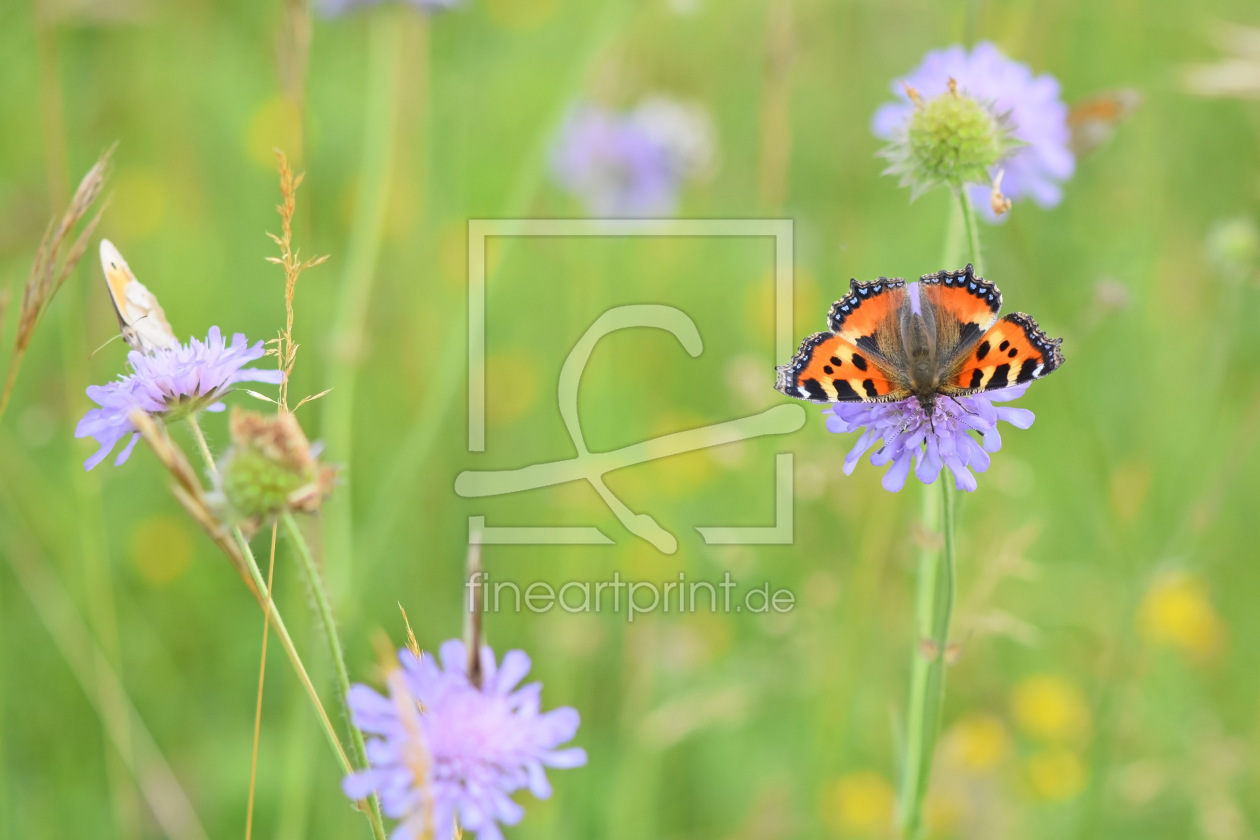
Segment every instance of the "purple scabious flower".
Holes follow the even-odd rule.
[[[715,134],[709,115],[699,106],[659,95],[646,98],[633,109],[620,114],[589,103],[572,109],[552,148],[550,162],[553,177],[560,187],[578,198],[592,217],[617,218],[668,215],[674,211],[682,182],[706,175],[713,168],[715,156]]]
[[[201,410],[218,411],[224,409],[220,399],[232,390],[232,386],[241,382],[280,383],[284,376],[282,371],[245,368],[246,364],[266,355],[262,340],[250,346],[244,334],[234,334],[230,345],[225,342],[218,327],[212,327],[205,342],[193,338],[185,345],[157,349],[148,353],[132,350],[127,357],[133,372],[103,386],[88,386],[86,394],[100,406],[89,410],[76,426],[75,437],[94,437],[102,448],[85,462],[85,469],[90,470],[100,463],[125,436],[132,436],[115,461],[118,466],[127,460],[139,437],[129,417],[136,409],[172,422]]]
[[[593,105],[585,105],[574,110],[565,123],[553,148],[550,161],[553,177],[562,188],[578,198],[591,216],[611,218],[663,215],[671,213],[676,205],[680,176],[671,165],[667,149],[633,120]]]
[[[456,826],[477,833],[479,840],[502,840],[499,824],[512,825],[522,820],[523,808],[509,797],[523,787],[542,800],[552,794],[544,767],[567,768],[586,764],[586,752],[578,747],[560,748],[577,733],[579,713],[569,706],[540,713],[540,682],[516,688],[532,667],[524,651],[510,650],[498,666],[489,646],[481,647],[482,686],[474,686],[466,673],[466,653],[463,641],[449,640],[440,647],[441,666],[430,656],[417,657],[405,649],[398,653],[402,668],[389,674],[389,698],[364,685],[354,685],[347,696],[354,726],[377,737],[367,742],[370,767],[343,779],[343,792],[356,801],[376,792],[386,815],[401,822],[391,834],[391,840],[414,840],[431,835],[435,840],[453,840]]]
[[[976,490],[977,482],[971,471],[985,472],[990,464],[989,454],[999,450],[1002,442],[996,423],[1001,420],[1021,429],[1030,427],[1034,419],[1033,413],[1026,409],[993,405],[1023,396],[1030,382],[1006,388],[955,399],[937,398],[931,420],[915,397],[891,403],[836,403],[827,410],[831,415],[826,418],[828,430],[835,433],[863,431],[844,461],[844,473],[850,475],[864,454],[878,442],[884,443],[870,458],[874,466],[891,465],[882,479],[883,488],[895,493],[904,487],[913,461],[916,477],[925,484],[932,484],[945,466],[952,472],[958,489],[969,492]],[[978,442],[972,432],[980,433]]]
[[[1012,125],[1012,137],[1019,142],[989,173],[993,177],[1002,172],[1001,191],[1012,201],[1027,196],[1043,207],[1055,207],[1062,198],[1061,183],[1072,176],[1076,162],[1069,146],[1068,108],[1061,99],[1059,81],[1047,73],[1036,77],[1028,66],[1005,57],[992,43],[982,42],[969,51],[958,45],[928,53],[919,66],[890,86],[900,100],[877,108],[872,121],[872,132],[880,138],[895,140],[916,109],[904,87],[909,84],[926,100],[944,93],[952,77],[964,93],[989,105],[999,115],[1006,115]],[[989,208],[989,187],[971,186],[973,202],[990,220],[996,218]]]

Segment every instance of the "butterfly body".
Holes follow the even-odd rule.
[[[957,397],[1004,388],[1043,377],[1062,365],[1061,339],[1049,339],[1030,316],[1017,312],[998,320],[1002,299],[997,286],[975,276],[971,265],[960,271],[939,271],[911,284],[900,278],[880,278],[867,284],[852,280],[849,294],[833,305],[828,322],[829,330],[806,338],[790,362],[778,368],[776,389],[789,396],[816,402],[894,402],[914,397],[930,417],[940,397]]]
[[[135,350],[147,352],[176,346],[180,343],[166,319],[162,308],[153,294],[137,280],[118,250],[110,241],[102,239],[100,246],[100,256],[107,287],[119,324],[120,331],[125,341]]]

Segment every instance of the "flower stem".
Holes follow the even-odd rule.
[[[918,840],[924,833],[924,805],[929,785],[933,755],[940,726],[945,693],[945,670],[955,592],[954,502],[947,471],[939,477],[940,495],[930,486],[924,488],[921,513],[922,545],[918,557],[916,596],[916,634],[912,656],[905,750],[899,801],[900,822],[905,840]],[[965,229],[973,269],[980,274],[980,257],[977,226],[973,207],[965,189],[958,189],[958,204],[952,205],[943,252],[943,265],[952,270],[957,262],[960,226]]]
[[[970,253],[971,262],[976,275],[982,275],[981,258],[977,223],[973,205],[966,188],[962,187],[957,191],[962,212]]]
[[[268,632],[270,623],[270,608],[265,613],[261,648],[259,684],[257,697],[251,760],[250,781],[248,798],[245,840],[250,840],[252,832],[252,822],[256,785],[256,776],[259,738],[260,732],[266,668]],[[266,597],[269,608],[273,599],[272,589],[274,572],[277,524],[273,522],[270,548],[269,567],[267,577],[268,591]]]
[[[248,541],[239,527],[233,527],[231,533],[245,559],[248,570],[254,583],[259,604],[267,616],[314,708],[323,730],[343,773],[348,774],[354,770],[301,658],[283,621]],[[365,812],[377,840],[386,840],[379,804],[374,795],[371,804],[359,803],[359,808]],[[215,475],[217,469],[195,414],[189,416],[188,420],[208,469]],[[366,766],[365,750],[362,746],[362,736],[354,729],[358,757],[361,766]],[[344,709],[345,696],[343,691],[341,701]],[[340,666],[344,672],[344,662]]]
[[[350,732],[358,765],[363,769],[369,766],[364,738],[361,731],[352,724],[347,697],[351,686],[344,656],[344,649],[337,631],[330,601],[307,543],[291,512],[285,511],[281,516],[281,521],[286,533],[298,556],[300,569],[310,593],[323,628],[336,675],[339,704]]]
[[[199,451],[209,470],[213,474],[217,474],[217,469],[206,439],[198,421],[196,414],[194,413],[188,416],[188,422],[193,431],[193,436],[198,446]]]
[[[933,487],[925,487],[922,512],[923,543],[918,560],[916,599],[916,635],[911,665],[910,693],[905,755],[899,806],[904,837],[909,840],[922,837],[923,811],[944,698],[945,678],[945,657],[954,598],[954,562],[952,493],[947,476],[941,475],[939,499]]]

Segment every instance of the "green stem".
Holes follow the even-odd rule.
[[[351,735],[357,760],[360,767],[366,768],[368,764],[365,742],[361,731],[352,723],[347,698],[351,686],[342,644],[337,631],[330,600],[305,538],[291,512],[285,511],[281,516],[281,523],[298,556],[300,570],[310,593],[323,628],[337,679],[339,703]]]
[[[960,202],[950,201],[945,240],[942,252],[941,264],[937,268],[953,271],[960,268],[961,256],[966,212]]]
[[[972,265],[976,275],[982,275],[981,256],[977,223],[973,206],[965,186],[957,191],[964,221]]]
[[[258,601],[264,612],[269,614],[271,623],[316,712],[323,730],[343,773],[348,774],[355,770],[350,761],[278,610],[248,541],[239,527],[234,527],[230,532],[241,551],[258,594]],[[210,472],[217,475],[217,469],[205,438],[195,415],[191,415],[188,419],[200,452]],[[365,812],[377,840],[385,840],[385,832],[378,802],[374,796],[370,805],[360,802],[358,807]],[[360,767],[367,767],[366,752],[361,734],[356,728],[350,727],[355,737],[356,755]],[[342,676],[345,668],[339,645],[334,660],[339,666],[339,683],[348,683]],[[343,687],[340,696],[342,707],[345,711],[345,691]],[[286,520],[291,521],[292,515],[285,513]],[[332,632],[335,638],[335,627]]]
[[[188,416],[188,422],[193,431],[193,436],[198,446],[199,451],[209,471],[213,474],[217,474],[217,468],[205,437],[195,413]]]
[[[945,693],[945,672],[950,626],[955,598],[954,498],[948,475],[944,472],[938,477],[940,496],[929,485],[922,498],[921,522],[923,543],[918,560],[916,594],[916,636],[912,654],[905,751],[899,801],[899,815],[904,839],[917,840],[924,832],[924,806],[929,786],[934,751],[941,724]],[[980,254],[974,209],[965,190],[959,189],[957,204],[952,203],[942,261],[951,270],[956,266],[961,226],[965,231],[973,267],[980,274]]]

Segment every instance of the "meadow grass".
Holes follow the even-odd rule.
[[[585,96],[624,107],[659,89],[705,103],[717,124],[721,161],[713,178],[685,190],[680,215],[699,218],[790,217],[795,221],[796,332],[816,331],[849,280],[940,270],[950,200],[942,190],[914,201],[881,172],[869,116],[926,50],[974,37],[1061,79],[1068,102],[1117,87],[1136,87],[1144,101],[1108,142],[1081,162],[1057,209],[1018,202],[1004,224],[980,227],[985,275],[1064,343],[1067,364],[1022,400],[1038,414],[1031,430],[1010,433],[976,494],[957,494],[955,644],[926,814],[930,837],[1246,838],[1260,830],[1254,643],[1260,582],[1250,528],[1259,491],[1256,298],[1260,105],[1188,93],[1183,68],[1215,60],[1213,21],[1260,24],[1251,3],[962,3],[700,2],[691,16],[667,3],[476,0],[423,22],[402,6],[312,23],[307,67],[277,44],[303,42],[286,3],[168,6],[117,2],[118,19],[12,3],[0,11],[0,267],[12,292],[2,346],[12,347],[24,283],[48,221],[65,208],[74,179],[116,141],[107,209],[95,233],[117,242],[183,339],[213,325],[266,338],[285,325],[281,274],[274,265],[275,146],[289,148],[307,172],[298,240],[330,263],[302,278],[292,335],[303,351],[289,385],[296,396],[334,389],[298,417],[344,475],[322,518],[303,529],[329,581],[349,679],[379,683],[374,635],[406,643],[400,603],[425,650],[459,634],[469,514],[499,525],[598,525],[616,546],[485,546],[483,564],[498,581],[718,578],[722,573],[795,591],[797,606],[784,616],[505,614],[485,616],[490,643],[529,650],[547,704],[580,708],[588,767],[554,775],[555,796],[535,803],[510,837],[891,837],[914,629],[920,487],[889,495],[869,464],[841,475],[845,444],[812,413],[803,431],[648,463],[606,476],[610,489],[679,537],[673,556],[631,538],[585,484],[479,501],[457,497],[453,478],[464,469],[509,468],[573,455],[553,399],[563,357],[593,318],[612,304],[670,302],[694,318],[706,347],[694,360],[657,330],[615,335],[598,347],[579,392],[584,432],[595,451],[776,406],[768,244],[714,239],[491,241],[489,255],[487,452],[466,452],[464,403],[467,219],[581,215],[547,179],[546,149],[569,104]],[[245,830],[262,621],[223,554],[169,494],[163,464],[142,446],[123,467],[81,470],[90,449],[72,437],[89,384],[111,380],[124,366],[116,325],[94,259],[68,276],[30,342],[0,427],[0,818],[3,836],[233,836]],[[259,837],[367,837],[369,828],[338,790],[343,767],[326,744],[302,683],[272,646],[261,710],[252,833]],[[335,723],[336,670],[283,539],[275,568],[275,603]],[[693,526],[770,523],[774,452],[796,457],[795,541],[789,546],[707,546]],[[225,420],[204,418],[210,452],[228,448]],[[171,439],[192,454],[192,430],[177,425]]]

